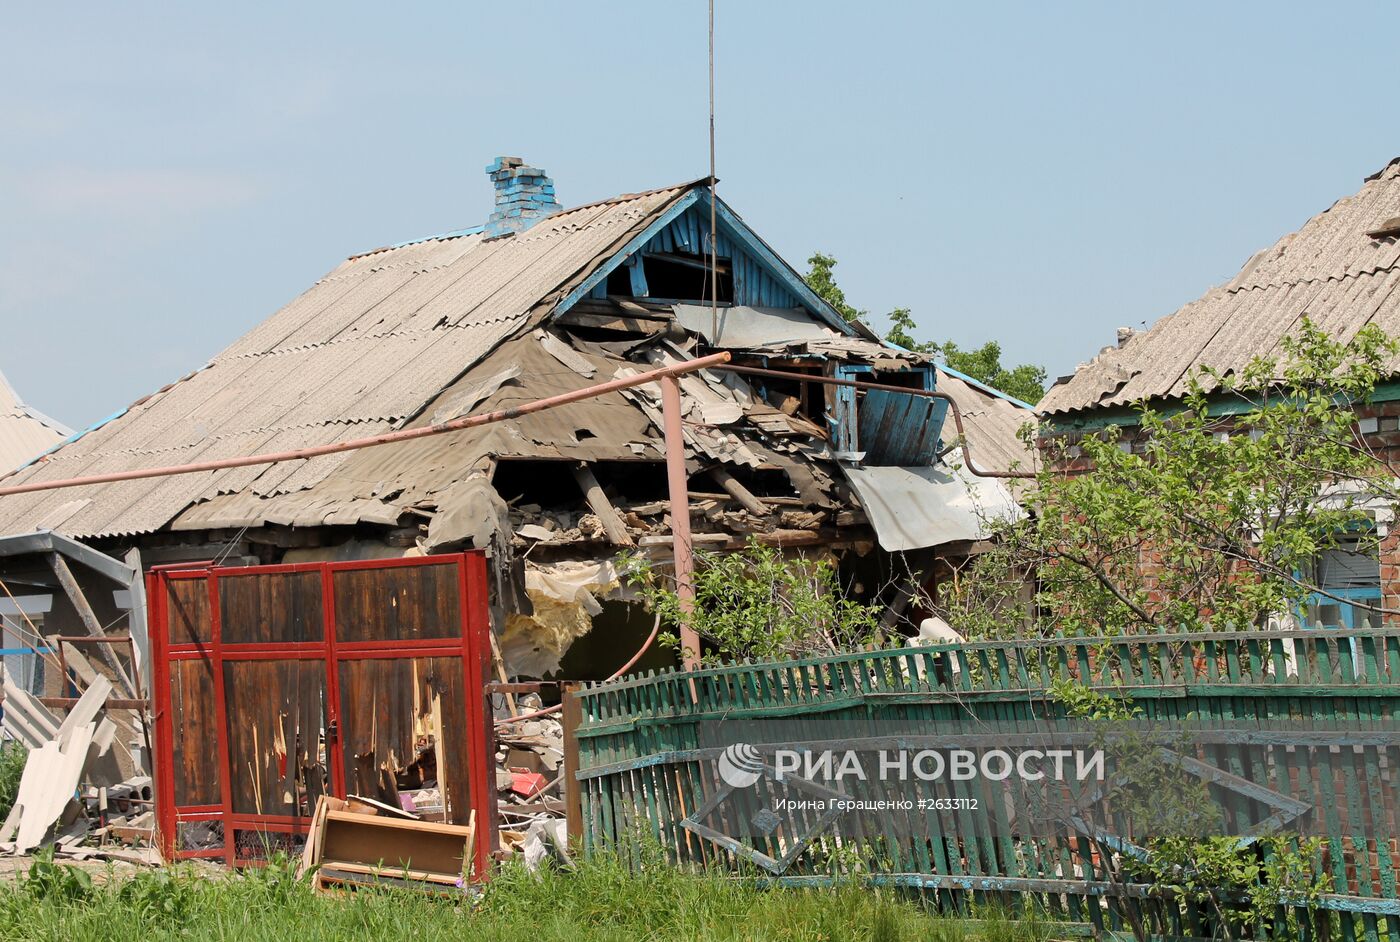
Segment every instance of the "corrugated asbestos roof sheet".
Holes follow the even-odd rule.
[[[281,450],[361,437],[404,426],[453,382],[510,336],[527,326],[535,309],[570,288],[688,189],[686,185],[632,195],[557,213],[515,237],[486,241],[479,232],[432,239],[352,257],[196,372],[132,406],[124,414],[62,448],[42,463],[4,479],[12,484]],[[144,480],[0,498],[0,532],[12,532],[87,500],[57,528],[72,536],[89,538],[150,532],[163,527],[193,505],[228,495],[209,511],[230,526],[268,515],[247,512],[266,496],[307,490],[356,459],[373,462],[373,454],[345,454],[292,463]],[[354,514],[328,496],[314,508],[305,499],[272,522],[319,524],[334,510],[341,522],[354,522]],[[392,518],[378,498],[357,500],[362,519]]]
[[[949,372],[936,365],[936,390],[949,394],[964,418],[966,433],[974,464],[981,471],[1030,471],[1035,469],[1036,449],[1027,445],[1020,436],[1021,427],[1036,421],[1035,413],[1005,398]],[[893,369],[902,363],[926,361],[927,355],[914,353],[860,338],[832,337],[827,339],[781,342],[753,348],[749,352],[797,355],[805,354],[842,359],[856,359],[877,365],[884,361]],[[948,443],[956,433],[951,423],[944,426],[943,439]]]
[[[1226,373],[1244,367],[1253,357],[1275,355],[1281,342],[1305,315],[1334,336],[1345,341],[1370,322],[1393,334],[1400,332],[1400,237],[1367,235],[1400,214],[1400,157],[1369,179],[1357,194],[1342,199],[1270,248],[1253,256],[1234,279],[1191,302],[1118,348],[1110,348],[1079,369],[1070,380],[1051,389],[1038,406],[1043,413],[1061,413],[1128,404],[1144,398],[1181,396],[1191,373],[1205,365]],[[1400,358],[1393,365],[1400,373]]]
[[[0,372],[0,474],[18,467],[56,445],[71,433],[61,425],[25,406]]]
[[[951,396],[964,418],[967,441],[974,466],[982,471],[1034,471],[1038,452],[1022,439],[1020,433],[1024,426],[1035,422],[1035,414],[999,396],[994,395],[940,369],[937,374],[936,389]],[[943,436],[946,443],[956,434],[951,422],[945,426]]]

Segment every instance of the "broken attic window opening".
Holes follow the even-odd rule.
[[[785,414],[803,416],[825,432],[828,428],[827,388],[834,388],[818,382],[807,382],[789,379],[763,377],[758,385],[759,392],[767,403]],[[762,358],[751,357],[736,359],[739,364],[808,374],[819,378],[823,372],[821,365],[766,360]]]
[[[694,301],[708,303],[711,299],[711,277],[709,256],[687,253],[648,253],[633,259],[609,273],[606,290],[608,295],[616,297],[646,297],[680,301]],[[733,304],[734,294],[733,270],[730,258],[720,257],[717,261],[718,303]]]
[[[935,399],[909,396],[886,390],[859,390],[849,387],[835,387],[832,414],[836,448],[843,452],[863,454],[865,466],[927,467],[937,463],[940,444],[939,434],[947,411],[947,402]],[[887,369],[865,364],[846,364],[836,367],[837,378],[931,391],[936,387],[933,366],[926,364]]]

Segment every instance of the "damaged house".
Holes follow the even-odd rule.
[[[1140,332],[1120,327],[1117,341],[1053,385],[1037,407],[1045,417],[1045,442],[1057,441],[1068,448],[1059,459],[1064,470],[1077,471],[1089,467],[1079,442],[1113,427],[1123,435],[1121,447],[1143,452],[1148,442],[1138,425],[1138,402],[1169,414],[1186,396],[1190,378],[1208,367],[1224,376],[1241,373],[1255,357],[1280,357],[1284,339],[1296,333],[1305,317],[1336,340],[1347,343],[1370,324],[1393,336],[1400,332],[1400,164],[1398,157],[1363,180],[1363,185],[1248,259],[1236,275]],[[1324,551],[1315,561],[1318,592],[1288,617],[1306,627],[1361,628],[1393,623],[1396,616],[1377,610],[1400,607],[1400,533],[1384,500],[1369,501],[1378,547],[1353,534],[1345,544]],[[1385,363],[1387,373],[1368,402],[1354,404],[1356,433],[1370,454],[1393,468],[1400,451],[1400,356]],[[1210,413],[1225,425],[1242,407],[1239,397],[1222,388],[1211,388]]]
[[[976,548],[985,515],[1016,512],[1005,475],[1033,460],[1016,433],[1033,416],[1022,405],[919,356],[882,344],[862,326],[843,320],[702,180],[564,210],[547,175],[515,158],[499,158],[488,167],[497,205],[487,224],[353,256],[203,366],[1,481],[13,485],[330,444],[510,407],[718,351],[730,351],[734,365],[778,371],[776,376],[707,369],[681,378],[686,467],[696,550],[738,548],[748,540],[832,554],[857,591],[894,597],[892,572],[933,573],[935,559],[954,560]],[[508,677],[589,676],[605,677],[633,652],[651,625],[629,603],[613,560],[622,549],[670,558],[660,393],[646,385],[480,428],[311,459],[0,497],[0,534],[50,530],[121,559],[134,549],[145,569],[201,559],[226,566],[411,557],[476,547],[489,553],[493,626]],[[944,400],[824,384],[824,377],[941,392]],[[713,212],[715,271],[709,270]]]
[[[565,803],[548,792],[567,781],[568,744],[531,678],[586,680],[671,664],[671,653],[645,647],[654,621],[630,595],[617,561],[624,552],[680,561],[669,511],[687,505],[696,550],[737,550],[750,540],[832,558],[853,593],[885,604],[892,629],[920,617],[910,584],[934,581],[978,548],[988,517],[1019,512],[1010,487],[1033,459],[1016,434],[1033,415],[1024,406],[844,321],[714,192],[708,179],[563,210],[544,172],[502,157],[488,167],[497,205],[486,225],[370,251],[347,260],[205,365],[0,480],[0,591],[19,600],[17,628],[47,670],[27,691],[6,686],[4,730],[31,745],[21,800],[0,830],[0,848],[21,849],[108,821],[102,804],[112,788],[153,790],[146,756],[155,757],[154,798],[139,798],[163,854],[252,862],[273,849],[318,853],[314,819],[330,797],[384,814],[465,829],[470,869],[481,874],[491,854],[537,840]],[[80,761],[86,736],[108,743],[125,765],[105,774]]]

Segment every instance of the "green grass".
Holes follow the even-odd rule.
[[[20,781],[27,755],[25,748],[19,743],[12,741],[0,742],[0,821],[3,821],[10,811],[17,795]]]
[[[994,919],[973,926],[957,919],[927,915],[915,904],[889,894],[852,886],[823,890],[776,890],[715,875],[693,875],[659,865],[635,873],[615,860],[587,862],[575,871],[531,874],[518,867],[505,867],[475,905],[428,898],[404,891],[362,891],[347,898],[315,896],[286,862],[236,875],[210,877],[182,867],[145,871],[127,880],[95,881],[73,868],[40,859],[20,880],[0,887],[0,938],[80,942],[179,939],[252,941],[380,940],[414,942],[442,939],[554,942],[717,940],[743,942],[899,942],[980,939],[984,942],[1040,942],[1051,937],[1044,922]]]

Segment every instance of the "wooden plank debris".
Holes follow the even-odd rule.
[[[367,884],[390,884],[430,891],[444,887],[464,886],[472,857],[476,823],[474,814],[466,826],[414,820],[350,811],[344,802],[322,795],[315,812],[303,856],[303,870],[312,874],[314,887],[321,892]]]
[[[87,630],[95,638],[106,638],[106,633],[63,556],[57,553],[49,553],[48,560],[51,568]],[[111,644],[103,642],[99,647],[103,657],[132,697],[141,697],[140,693],[117,656]]]
[[[587,464],[580,464],[573,469],[573,474],[581,489],[590,508],[598,517],[610,542],[618,546],[633,547],[634,543],[621,517],[606,495],[601,485]]]
[[[760,516],[765,516],[771,512],[771,507],[758,498],[721,465],[711,469],[711,475],[720,485],[727,494],[742,505],[748,512]]]

